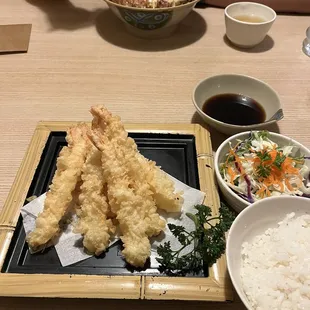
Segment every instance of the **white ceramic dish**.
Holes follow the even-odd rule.
[[[109,0],[105,0],[112,12],[124,23],[127,31],[136,36],[147,39],[157,39],[167,37],[173,34],[179,24],[192,10],[199,0],[195,0],[178,6],[162,8],[140,8],[121,5]]]
[[[225,8],[225,15],[226,35],[231,42],[235,45],[239,47],[245,48],[249,48],[253,47],[257,45],[263,41],[275,20],[277,15],[274,10],[267,6],[258,3],[250,2],[238,2],[230,5]],[[257,23],[242,21],[235,19],[239,16],[257,17],[263,20],[260,22],[255,22]]]
[[[242,288],[240,273],[241,259],[241,247],[243,242],[252,240],[257,235],[261,234],[269,228],[273,228],[277,226],[277,223],[284,219],[287,213],[295,212],[297,215],[310,214],[310,198],[294,197],[286,197],[275,197],[269,198],[256,202],[239,214],[233,223],[228,234],[227,240],[226,255],[228,270],[233,284],[240,298],[248,310],[253,310],[249,303],[245,294]]]
[[[226,184],[221,175],[219,170],[220,164],[224,162],[229,149],[230,142],[233,146],[237,144],[238,140],[244,140],[250,136],[251,131],[240,133],[225,140],[219,147],[216,152],[215,157],[215,171],[217,182],[222,193],[224,197],[231,206],[238,212],[239,212],[246,208],[250,203],[239,196]],[[295,145],[299,148],[302,155],[306,156],[310,156],[310,150],[298,142],[290,138],[280,134],[270,132],[270,139],[276,143],[281,146],[288,145]],[[310,165],[309,161],[306,162]]]
[[[276,122],[283,117],[282,108],[278,94],[267,84],[259,80],[249,76],[233,74],[225,74],[221,75],[213,76],[203,80],[198,83],[193,92],[192,98],[194,106],[199,114],[206,123],[219,131],[229,135],[244,131],[263,128],[271,124]],[[210,98],[216,95],[225,93],[242,94],[256,100],[264,109],[266,113],[266,120],[270,119],[278,112],[276,119],[262,123],[251,125],[244,125],[246,126],[228,124],[217,120],[209,116],[202,111],[203,104]]]

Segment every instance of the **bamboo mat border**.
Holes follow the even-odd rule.
[[[66,274],[62,275],[46,274],[18,274],[0,273],[0,296],[56,297],[73,298],[101,298],[175,300],[229,301],[233,299],[232,288],[227,270],[225,254],[209,269],[209,278],[138,276],[109,276],[87,275],[76,275]],[[75,125],[78,122],[55,122],[40,122],[37,126],[24,158],[19,169],[0,216],[0,268],[2,268],[20,213],[20,209],[23,205],[37,166],[49,135],[53,131],[66,131],[68,127]],[[198,124],[125,124],[126,129],[130,132],[147,133],[189,134],[195,136],[200,186],[201,190],[206,193],[205,204],[211,207],[213,214],[217,214],[220,202],[214,179],[214,168],[212,146],[209,132]]]

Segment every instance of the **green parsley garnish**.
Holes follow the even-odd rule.
[[[260,163],[257,167],[257,173],[259,177],[261,177],[266,178],[270,176],[271,172],[271,170],[273,166],[280,170],[282,165],[286,158],[286,157],[281,151],[277,151],[276,157],[272,163],[266,163],[266,162],[271,160],[272,159],[270,154],[265,150],[266,151],[257,152],[256,154],[258,158],[259,158],[261,162]]]
[[[170,242],[166,242],[158,247],[157,252],[160,257],[156,258],[156,259],[160,264],[159,270],[169,275],[179,275],[183,276],[190,273],[197,274],[201,273],[203,271],[205,275],[209,267],[213,265],[216,261],[225,252],[225,233],[230,227],[235,217],[235,215],[228,207],[222,204],[219,210],[219,216],[215,217],[211,217],[211,210],[208,206],[202,205],[196,205],[195,208],[198,211],[194,214],[190,213],[185,214],[195,223],[195,230],[191,232],[187,232],[183,226],[171,224],[167,224],[173,235],[177,238],[181,245],[180,249],[172,251]],[[182,255],[182,253],[189,245],[193,245],[193,249],[186,254]]]
[[[278,152],[274,161],[273,163],[274,167],[275,165],[280,171],[282,163],[285,161],[286,157],[286,156],[282,154],[279,152]]]
[[[268,178],[266,177],[270,176],[271,170],[271,165],[266,165],[266,166],[262,164],[259,164],[257,168],[257,173],[259,177]]]
[[[261,152],[257,152],[256,154],[258,158],[262,161],[266,161],[271,160],[271,156],[267,151],[263,151]]]
[[[256,171],[259,177],[267,178],[270,175],[271,171],[271,165],[266,165],[264,162],[271,160],[271,158],[270,153],[269,155],[267,151],[256,152],[257,157],[259,158],[261,162],[260,163],[257,167],[257,169]]]

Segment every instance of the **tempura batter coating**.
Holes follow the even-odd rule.
[[[148,237],[158,235],[165,226],[165,221],[161,219],[156,211],[156,207],[150,187],[146,181],[136,180],[131,177],[134,159],[128,152],[125,157],[120,145],[116,147],[113,143],[104,141],[103,145],[99,140],[96,144],[102,152],[102,162],[104,173],[107,179],[108,189],[108,194],[109,202],[111,206],[112,212],[116,214],[122,234],[121,238],[124,244],[123,254],[127,262],[137,267],[144,265],[146,260],[150,255],[150,243]]]
[[[132,177],[137,179],[141,178],[145,178],[149,184],[158,208],[165,210],[168,212],[180,212],[184,200],[180,192],[174,193],[174,182],[157,166],[155,162],[147,159],[138,151],[134,142],[131,138],[128,138],[129,141],[132,140],[130,143],[126,143],[121,146],[124,148],[131,149],[133,143],[135,151],[133,155],[136,159],[135,166],[132,167]],[[128,135],[124,128],[123,124],[118,116],[113,116],[104,106],[96,106],[91,108],[91,112],[94,116],[93,125],[94,128],[99,128],[102,133],[115,144],[121,143],[122,139],[127,139]]]
[[[116,213],[122,235],[121,238],[124,244],[123,254],[127,262],[136,267],[142,267],[150,255],[150,244],[149,237],[159,234],[165,227],[165,221],[159,217],[151,188],[147,180],[148,171],[141,170],[141,165],[137,157],[137,147],[133,139],[127,137],[127,132],[119,127],[119,132],[114,125],[118,122],[110,122],[111,116],[109,112],[105,118],[97,113],[93,108],[91,111],[94,117],[92,138],[95,144],[102,153],[102,161],[103,173],[108,185],[108,197],[112,212]]]
[[[77,210],[77,214],[79,219],[74,230],[84,236],[83,243],[84,247],[90,252],[99,255],[104,251],[105,251],[109,244],[110,234],[115,232],[115,228],[110,219],[107,219],[107,215],[110,210],[104,191],[105,182],[103,177],[103,173],[101,163],[101,152],[93,146],[91,149],[83,166],[81,178],[82,180],[82,184],[80,188],[79,203],[79,207]]]
[[[90,146],[91,145],[87,135],[88,128],[86,124],[78,124],[77,126],[73,127],[68,130],[66,138],[68,145],[62,149],[57,160],[57,168],[45,200],[43,212],[39,214],[36,220],[36,228],[27,237],[28,244],[34,249],[41,245],[45,244],[58,234],[59,230],[59,222],[66,212],[72,200],[72,194],[80,177],[82,167],[86,158],[86,155]]]

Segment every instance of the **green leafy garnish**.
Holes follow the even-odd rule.
[[[260,163],[257,167],[257,169],[256,171],[259,177],[267,178],[270,175],[271,171],[271,165],[266,165],[266,163],[264,162],[271,160],[271,158],[270,154],[266,151],[256,152],[257,157],[260,159]]]
[[[225,170],[226,168],[225,164],[221,164],[220,167],[219,171],[220,171],[221,176],[224,177]]]
[[[259,177],[268,178],[266,177],[270,176],[271,171],[271,167],[270,165],[266,165],[266,166],[262,164],[259,164],[257,168],[257,173]]]
[[[281,151],[277,151],[276,157],[272,163],[266,163],[266,162],[271,160],[272,159],[270,154],[266,151],[256,152],[257,157],[261,160],[259,161],[261,161],[257,168],[257,172],[258,176],[265,178],[269,177],[271,173],[272,166],[274,166],[281,171],[281,167],[286,158],[286,157]]]
[[[263,152],[257,152],[256,154],[258,158],[262,161],[266,161],[271,160],[271,158],[270,154],[266,151],[261,151]]]
[[[305,160],[305,156],[303,155],[301,156],[297,156],[291,157],[293,156],[287,156],[293,159],[297,164],[304,164]]]
[[[264,140],[268,139],[269,137],[269,132],[267,131],[259,131],[257,134],[258,137],[263,139]]]
[[[236,150],[236,154],[239,156],[243,155],[245,153],[249,152],[252,146],[252,144],[251,144],[253,140],[253,135],[251,135],[251,137],[247,139],[240,143],[239,147]]]
[[[194,208],[198,211],[194,214],[190,213],[185,214],[195,223],[195,230],[191,232],[187,232],[183,226],[171,224],[167,224],[173,235],[177,238],[181,245],[181,247],[177,250],[172,250],[170,242],[166,242],[158,247],[157,252],[160,257],[156,258],[156,259],[160,264],[159,270],[169,275],[179,275],[183,276],[189,273],[198,274],[202,271],[206,272],[208,268],[213,265],[216,261],[225,252],[225,233],[230,227],[235,217],[235,215],[228,207],[221,203],[219,210],[219,216],[213,217],[211,215],[211,210],[208,206],[202,205],[196,205]],[[194,247],[190,251],[186,251],[188,246]]]
[[[233,182],[235,186],[238,186],[239,184],[240,177],[238,176]]]
[[[235,156],[233,155],[231,155],[227,157],[227,163],[230,163],[235,161]]]
[[[286,158],[287,157],[279,152],[277,152],[275,160],[274,159],[273,165],[279,169],[280,171],[282,163],[285,161]]]

